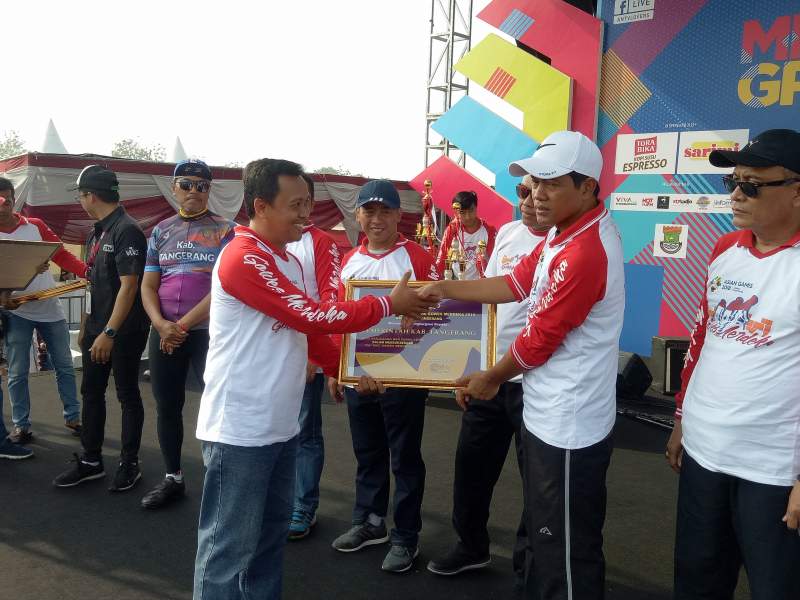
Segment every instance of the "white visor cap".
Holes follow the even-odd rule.
[[[528,174],[539,179],[552,179],[574,172],[587,176],[599,181],[603,164],[602,154],[596,144],[583,134],[579,132],[567,131],[561,131],[553,133],[545,138],[531,157],[513,162],[509,165],[509,173],[513,176],[519,177]]]

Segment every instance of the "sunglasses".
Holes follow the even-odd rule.
[[[530,188],[521,183],[516,185],[516,194],[520,200],[524,200],[530,196],[532,191]]]
[[[754,198],[758,196],[760,187],[771,187],[784,186],[793,183],[800,182],[800,178],[793,178],[777,181],[760,183],[737,180],[730,176],[723,176],[722,179],[725,189],[732,194],[737,187],[748,197]]]
[[[176,183],[180,189],[188,192],[194,188],[199,193],[204,193],[209,191],[210,187],[210,182],[203,180],[199,180],[181,179],[176,181]]]

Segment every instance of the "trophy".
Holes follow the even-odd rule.
[[[416,241],[432,255],[436,255],[439,240],[435,237],[433,214],[433,203],[431,194],[432,184],[431,179],[426,179],[424,183],[425,192],[421,201],[422,202],[423,214],[421,222],[417,224],[415,237]]]
[[[486,260],[487,260],[486,253],[486,241],[480,240],[477,245],[476,258],[476,268],[478,272],[479,277],[482,278],[485,276]]]

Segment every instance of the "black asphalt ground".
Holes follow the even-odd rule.
[[[202,470],[199,444],[193,435],[199,395],[190,393],[185,412],[187,437],[183,454],[189,496],[179,504],[156,513],[139,509],[139,498],[164,475],[155,432],[155,409],[148,383],[142,382],[146,419],[141,455],[143,479],[134,490],[117,495],[107,492],[108,481],[90,482],[68,490],[52,488],[51,482],[80,445],[62,425],[60,405],[51,373],[31,377],[35,458],[23,461],[0,461],[0,600],[25,599],[48,600],[147,600],[190,599]],[[284,599],[420,599],[475,600],[511,598],[512,580],[510,555],[521,504],[521,487],[516,466],[510,456],[494,494],[490,531],[493,540],[491,568],[453,578],[435,577],[424,568],[430,558],[446,550],[454,540],[450,520],[454,452],[461,414],[438,403],[427,410],[423,450],[428,472],[420,556],[412,573],[392,575],[379,571],[386,547],[374,547],[355,554],[341,554],[331,549],[330,542],[348,527],[353,493],[354,464],[345,407],[327,403],[323,408],[327,458],[321,486],[319,523],[311,537],[286,547]],[[677,479],[665,465],[663,450],[667,432],[620,417],[615,434],[616,446],[608,477],[609,495],[606,525],[607,598],[611,600],[668,600],[671,596],[673,535]],[[119,445],[119,406],[112,391],[109,395],[105,457],[107,471],[114,471]],[[6,388],[4,418],[10,423]],[[749,596],[741,585],[737,600]]]

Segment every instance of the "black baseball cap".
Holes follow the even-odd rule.
[[[800,174],[800,132],[789,129],[772,129],[763,132],[754,138],[739,151],[721,150],[715,150],[709,154],[709,161],[714,167],[727,168],[739,165],[755,167],[764,167],[781,166]]]
[[[76,183],[67,187],[68,191],[80,190],[95,191],[119,191],[119,183],[115,173],[99,165],[91,165],[84,168],[78,176]]]
[[[381,179],[368,181],[359,191],[356,203],[356,208],[360,207],[371,202],[378,202],[392,209],[398,209],[401,205],[400,197],[395,187],[390,181]]]

